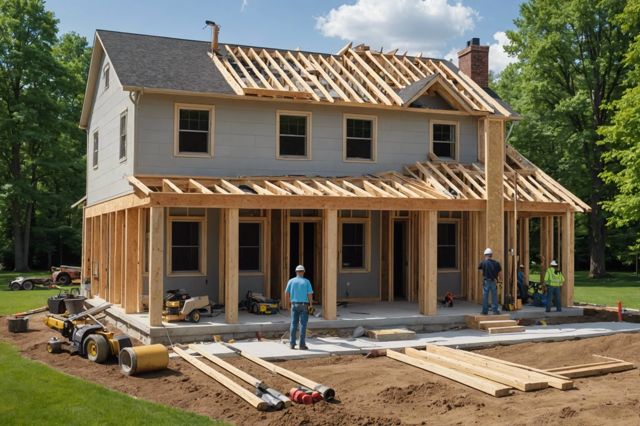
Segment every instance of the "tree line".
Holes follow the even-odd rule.
[[[518,61],[505,68],[492,87],[524,117],[512,130],[509,142],[591,206],[592,212],[576,219],[576,260],[579,267],[589,268],[592,277],[606,275],[607,266],[619,267],[632,261],[632,255],[640,250],[640,0],[530,0],[522,4],[513,31],[508,32],[510,43],[507,49]],[[86,135],[78,127],[91,51],[86,39],[74,33],[60,35],[54,14],[46,10],[43,0],[0,0],[0,264],[18,271],[60,263],[79,263],[81,241],[81,210],[70,208],[85,192]]]

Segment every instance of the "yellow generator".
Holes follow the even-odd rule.
[[[163,321],[171,322],[172,321],[189,321],[195,323],[199,322],[202,314],[211,315],[212,311],[208,296],[200,296],[192,297],[184,290],[176,289],[178,290],[168,290],[164,300]]]

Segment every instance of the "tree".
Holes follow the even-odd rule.
[[[45,10],[43,0],[0,0],[0,173],[1,179],[0,206],[6,217],[6,229],[4,233],[13,246],[14,270],[25,270],[29,268],[33,230],[52,229],[59,233],[74,233],[69,207],[72,202],[78,199],[83,190],[82,157],[84,150],[84,139],[76,125],[81,104],[88,59],[86,40],[76,35],[69,35],[57,40],[57,22],[52,13]]]
[[[600,132],[604,137],[603,144],[611,148],[603,155],[608,167],[602,174],[603,179],[607,182],[615,185],[618,191],[613,199],[606,201],[603,206],[611,214],[609,221],[613,226],[620,227],[638,226],[640,222],[640,36],[637,29],[638,21],[640,14],[640,0],[631,0],[620,17],[621,24],[624,31],[636,34],[635,40],[629,49],[624,61],[631,69],[627,77],[627,88],[622,97],[611,104],[614,115],[610,126],[602,128]],[[640,236],[636,233],[635,248],[636,252],[640,251]]]
[[[618,16],[622,13],[626,2],[619,0],[531,0],[521,6],[519,18],[515,20],[516,30],[508,32],[509,42],[508,52],[518,57],[518,62],[506,69],[498,84],[500,93],[510,102],[510,96],[515,99],[514,104],[526,118],[514,131],[513,143],[533,160],[548,170],[566,186],[587,200],[592,210],[588,217],[588,237],[591,276],[598,277],[606,274],[605,259],[605,232],[606,216],[601,204],[611,198],[614,189],[603,181],[601,175],[604,170],[603,154],[606,149],[597,130],[611,122],[611,112],[605,105],[621,97],[627,68],[622,61],[635,33],[624,31],[617,23]]]

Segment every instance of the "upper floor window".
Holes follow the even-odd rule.
[[[110,80],[110,68],[109,64],[106,64],[103,69],[104,87],[105,91],[106,90],[109,88]]]
[[[122,161],[126,160],[127,154],[127,111],[125,111],[120,115],[119,148],[119,159]]]
[[[310,159],[311,121],[311,113],[303,112],[277,111],[277,154],[278,158],[296,159]]]
[[[93,151],[92,160],[92,164],[94,169],[98,167],[98,163],[99,143],[99,134],[96,130],[93,134],[93,146],[92,153]]]
[[[449,122],[432,122],[432,127],[431,131],[432,139],[432,151],[437,157],[452,159],[456,159],[457,154],[456,149],[458,138],[458,127],[457,123]]]
[[[376,142],[377,122],[376,117],[366,116],[344,116],[344,150],[343,155],[345,161],[375,161],[376,151]]]
[[[175,155],[198,156],[211,156],[213,152],[212,148],[213,134],[214,106],[204,106],[184,105],[176,104],[175,120],[174,151]]]

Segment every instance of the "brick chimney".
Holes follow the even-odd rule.
[[[458,52],[458,65],[461,71],[471,78],[481,87],[488,87],[488,74],[489,46],[480,46],[480,38],[473,38],[467,42],[467,47]]]

